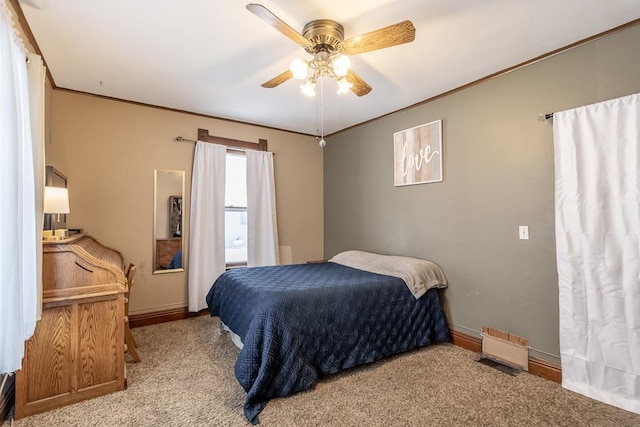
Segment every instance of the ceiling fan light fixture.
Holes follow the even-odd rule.
[[[348,93],[351,89],[353,85],[352,83],[348,81],[345,77],[341,77],[341,78],[337,80],[338,89],[337,92],[339,94],[344,94]]]
[[[345,77],[348,71],[351,66],[350,60],[347,55],[337,54],[332,60],[332,65],[333,71],[337,77]]]
[[[301,90],[304,95],[312,97],[315,96],[315,88],[316,84],[310,80],[308,80],[303,84],[299,86]]]
[[[306,79],[314,84],[319,78],[324,77],[339,79],[349,75],[349,81],[352,92],[359,96],[366,95],[371,91],[371,87],[351,69],[349,56],[360,54],[411,42],[415,39],[415,28],[411,22],[407,20],[354,37],[344,39],[344,27],[336,21],[329,19],[316,19],[305,24],[301,34],[262,5],[250,3],[246,6],[248,10],[276,29],[281,33],[305,49],[307,53],[313,55],[313,59],[306,63]],[[300,62],[296,61],[296,65],[292,64],[289,70],[262,84],[266,88],[274,88],[290,78],[304,79]],[[310,90],[310,83],[306,83],[301,86],[305,92],[313,97],[314,91]]]
[[[296,58],[291,61],[289,68],[293,75],[294,79],[302,80],[306,78],[307,76],[309,65],[307,61],[297,58]]]

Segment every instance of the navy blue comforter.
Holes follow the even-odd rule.
[[[236,269],[226,272],[217,279],[208,294],[206,300],[212,316],[216,316],[241,338],[244,345],[235,364],[235,376],[247,393],[244,409],[247,419],[254,424],[258,423],[258,416],[269,399],[288,396],[313,387],[319,377],[431,343],[449,341],[450,334],[436,289],[431,289],[417,301],[401,279],[360,270],[330,262],[322,263]]]

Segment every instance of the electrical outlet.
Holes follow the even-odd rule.
[[[529,238],[529,227],[525,225],[523,226],[519,226],[519,236],[520,240],[528,240]]]

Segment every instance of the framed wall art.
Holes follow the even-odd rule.
[[[394,186],[402,186],[438,182],[443,181],[442,142],[442,120],[438,120],[394,133]]]

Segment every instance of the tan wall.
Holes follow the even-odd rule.
[[[281,246],[291,246],[292,262],[298,263],[323,258],[323,153],[313,137],[149,107],[56,89],[48,92],[49,133],[46,145],[47,164],[52,165],[68,176],[70,211],[67,224],[69,228],[82,228],[101,242],[122,252],[126,262],[138,265],[136,287],[132,295],[130,313],[135,314],[185,307],[187,303],[187,272],[153,275],[153,185],[154,169],[186,170],[185,219],[185,245],[188,245],[188,228],[191,173],[194,144],[174,142],[173,138],[179,135],[189,139],[196,139],[196,128],[208,129],[211,135],[256,142],[261,138],[268,140],[269,150],[277,154],[274,159],[279,238]]]

